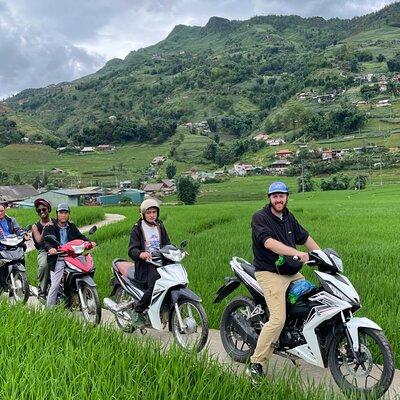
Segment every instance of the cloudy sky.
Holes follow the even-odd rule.
[[[132,50],[151,45],[165,38],[176,24],[196,25],[204,25],[211,16],[219,16],[231,19],[247,19],[255,15],[276,14],[296,14],[305,17],[314,16],[348,18],[378,10],[394,0],[289,0],[85,0],[0,0],[0,99],[29,87],[41,87],[53,83],[72,80],[96,71],[108,60],[115,57],[123,58]]]

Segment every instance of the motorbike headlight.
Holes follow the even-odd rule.
[[[346,295],[334,286],[334,285],[327,282],[327,284],[331,291],[333,295],[341,299],[342,300],[352,304],[354,303],[354,300],[349,299]]]
[[[179,262],[184,258],[186,253],[180,250],[170,250],[167,254],[163,254],[164,257],[170,260],[175,262]]]
[[[84,244],[80,245],[73,245],[71,246],[75,253],[76,254],[82,254],[84,252],[85,248]]]

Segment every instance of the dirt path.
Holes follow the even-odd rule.
[[[95,225],[99,228],[100,228],[109,224],[120,222],[126,218],[124,215],[116,214],[109,214],[105,213],[105,219],[103,220],[89,225],[83,226],[79,228],[82,233],[88,232],[93,225]],[[35,249],[34,244],[32,239],[26,242],[27,246],[27,252],[33,251]]]

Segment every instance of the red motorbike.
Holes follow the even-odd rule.
[[[73,240],[61,246],[54,236],[46,236],[45,240],[53,243],[57,250],[58,255],[64,257],[65,265],[64,275],[61,283],[60,294],[67,307],[73,310],[80,310],[85,320],[92,324],[98,324],[101,319],[101,307],[96,285],[93,279],[95,268],[92,255],[86,252],[93,248],[91,241],[86,241],[79,239]],[[94,226],[89,233],[94,233]]]

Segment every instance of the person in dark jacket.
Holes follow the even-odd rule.
[[[57,213],[57,217],[53,224],[45,227],[43,231],[44,245],[49,257],[47,258],[50,271],[51,286],[48,292],[47,301],[47,306],[50,307],[56,305],[59,287],[62,279],[65,266],[65,262],[63,257],[57,256],[57,250],[52,243],[46,240],[46,235],[51,235],[55,236],[57,241],[62,245],[72,240],[79,239],[86,241],[91,241],[81,233],[74,223],[69,221],[70,213],[70,207],[66,204],[59,204],[56,211]],[[92,246],[96,246],[96,242],[92,242]]]
[[[141,325],[145,320],[144,312],[150,304],[152,294],[155,283],[160,277],[155,267],[147,262],[151,257],[152,252],[159,249],[168,244],[170,244],[170,240],[163,224],[159,217],[160,208],[157,200],[149,198],[143,201],[140,206],[141,218],[132,228],[128,251],[129,256],[135,263],[135,279],[146,282],[147,288],[144,292],[142,297],[135,305],[136,318],[131,319],[137,325]]]
[[[6,214],[7,204],[3,203],[0,203],[0,239],[3,239],[12,234],[19,235],[23,233],[24,231],[19,225],[17,221],[14,217],[11,217]],[[6,282],[6,278],[8,273],[6,268],[0,268],[0,288],[6,289],[7,285]],[[5,247],[0,244],[0,251]],[[25,235],[25,240],[29,240],[29,237]],[[26,248],[24,246],[24,251]]]
[[[48,286],[50,283],[50,272],[47,259],[47,253],[45,249],[43,237],[43,231],[46,226],[53,225],[54,221],[50,217],[51,209],[51,204],[46,199],[39,198],[34,201],[35,209],[40,218],[39,221],[32,225],[32,237],[35,247],[38,252],[37,256],[38,272],[38,295],[41,300],[45,302]]]
[[[268,193],[269,203],[264,208],[253,215],[252,222],[252,236],[255,272],[256,278],[264,294],[270,314],[269,320],[263,327],[258,340],[257,345],[246,371],[251,376],[256,378],[264,374],[262,364],[268,361],[273,352],[272,344],[278,340],[286,319],[286,292],[291,282],[304,278],[300,271],[303,262],[308,261],[308,253],[297,250],[295,245],[304,245],[310,250],[320,249],[317,244],[289,211],[287,207],[289,192],[288,187],[282,182],[274,182],[269,187]],[[299,261],[292,260],[295,255]]]

